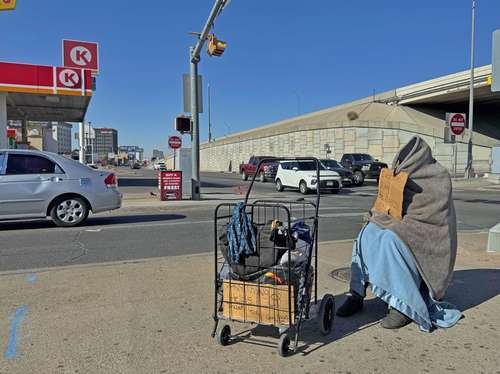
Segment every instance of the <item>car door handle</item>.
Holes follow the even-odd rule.
[[[59,177],[52,177],[48,178],[40,177],[41,182],[42,181],[53,182],[61,182],[63,179]]]

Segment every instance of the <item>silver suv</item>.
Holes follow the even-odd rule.
[[[71,159],[55,154],[46,152],[22,150],[0,150],[0,220],[28,218],[38,218],[50,216],[57,225],[66,227],[79,225],[86,220],[90,211],[94,213],[121,208],[122,196],[117,187],[117,177],[112,173],[94,170]]]

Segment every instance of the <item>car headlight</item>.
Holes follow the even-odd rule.
[[[363,165],[362,168],[363,171],[366,171],[370,169],[370,165]]]
[[[315,185],[317,183],[317,179],[311,179],[311,185]]]

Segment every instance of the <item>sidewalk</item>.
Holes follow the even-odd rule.
[[[425,372],[484,373],[498,373],[500,365],[498,346],[500,339],[500,254],[485,254],[478,246],[460,249],[454,279],[446,299],[456,304],[466,316],[453,329],[422,333],[414,323],[396,332],[382,329],[376,324],[384,315],[386,308],[379,300],[369,299],[362,314],[349,319],[335,318],[333,335],[322,338],[313,320],[305,325],[299,353],[287,358],[278,357],[276,347],[277,339],[262,336],[257,329],[252,337],[244,325],[232,324],[233,334],[243,332],[236,343],[221,348],[211,336],[213,291],[213,254],[159,258],[121,263],[111,263],[38,270],[33,273],[19,272],[0,272],[0,373],[205,373],[209,372],[308,373],[421,373]],[[319,296],[327,292],[336,295],[337,306],[341,304],[348,285],[329,276],[331,270],[349,266],[352,240],[320,243],[318,278]],[[460,235],[460,243],[477,243],[476,234]],[[26,307],[24,318],[13,320],[16,309]],[[13,326],[17,321],[17,334],[12,337]],[[11,348],[11,358],[7,360],[4,354]],[[12,357],[12,344],[16,353]]]

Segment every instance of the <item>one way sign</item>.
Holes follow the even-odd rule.
[[[67,67],[89,69],[95,74],[98,74],[99,67],[98,60],[98,44],[93,42],[89,42],[70,40],[63,40],[63,66]]]

